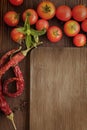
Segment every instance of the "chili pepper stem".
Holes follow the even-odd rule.
[[[9,116],[8,114],[7,117],[12,123],[15,130],[17,130],[14,120],[14,114],[12,112]]]
[[[10,60],[14,54],[18,52],[22,49],[22,46],[19,47],[19,48],[10,55]]]
[[[34,48],[38,48],[36,47],[40,45],[44,43],[43,42],[39,42],[36,46],[33,46],[23,51],[22,52],[23,55],[26,56],[28,52]]]

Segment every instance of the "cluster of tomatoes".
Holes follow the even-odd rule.
[[[37,7],[37,10],[32,9],[28,9],[24,11],[22,15],[23,21],[25,21],[27,13],[28,15],[29,13],[29,19],[30,25],[35,25],[36,29],[38,30],[42,30],[44,27],[47,31],[47,37],[52,43],[56,43],[56,42],[60,41],[63,36],[63,31],[69,37],[73,37],[73,41],[74,45],[79,46],[84,46],[86,43],[86,34],[85,34],[87,31],[87,8],[83,5],[76,5],[72,10],[69,6],[65,5],[62,5],[56,8],[53,2],[49,1],[46,0],[39,3]],[[13,27],[18,25],[19,21],[19,14],[16,13],[18,12],[12,11],[8,11],[4,16],[4,22],[8,25]],[[14,41],[19,43],[24,37],[24,33],[23,35],[22,32],[18,32],[18,31],[15,27],[11,32],[11,37]],[[49,20],[55,17],[56,15],[57,20],[62,21],[64,22],[63,29],[63,30],[58,26],[52,25],[51,27],[49,24]],[[9,0],[12,5],[18,6],[22,4],[23,2],[23,0]],[[80,31],[81,29],[81,33]]]

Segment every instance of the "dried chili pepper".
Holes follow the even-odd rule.
[[[3,97],[2,89],[1,76],[0,79],[0,108],[4,113],[7,117],[9,119],[10,119],[13,125],[15,130],[16,130],[16,126],[14,122],[14,115],[11,109],[4,96]],[[11,54],[16,50],[14,49],[8,52],[3,56],[2,57],[0,60],[0,69],[2,67],[6,60],[10,55]]]
[[[11,78],[5,81],[4,86],[3,84],[4,88],[3,91],[7,96],[12,97],[16,97],[21,95],[24,89],[24,80],[23,75],[18,65],[17,65],[13,67],[14,72],[16,77],[15,78]],[[8,84],[14,81],[15,81],[16,81],[16,92],[14,93],[10,93],[8,90]]]
[[[16,51],[16,49],[14,49],[9,51],[5,54],[4,54],[0,60],[0,69],[2,66],[10,55]]]
[[[3,66],[2,67],[1,69],[0,67],[0,77],[4,74],[5,74],[6,71],[10,69],[10,67],[12,67],[16,65],[24,59],[29,51],[33,48],[35,47],[33,46],[23,51],[21,51],[16,54]],[[37,45],[37,46],[42,44],[42,42],[39,42]]]
[[[5,114],[10,121],[11,119],[11,121],[13,125],[15,130],[17,130],[16,126],[14,122],[14,115],[12,111],[5,98],[2,93],[2,89],[1,78],[0,81],[0,108]]]
[[[0,80],[0,109],[6,114],[4,115],[9,115],[11,112],[12,114],[12,112],[4,97],[2,93],[2,89],[1,78]]]
[[[22,60],[26,57],[25,56],[22,52],[17,52],[19,53],[15,54],[16,55],[12,57],[0,70],[0,78],[8,69],[9,71],[9,68],[17,64]]]

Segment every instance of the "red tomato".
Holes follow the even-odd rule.
[[[81,27],[84,32],[87,32],[87,19],[86,19],[81,23]]]
[[[62,5],[58,7],[56,11],[56,16],[59,20],[63,21],[67,21],[71,18],[72,14],[70,7],[65,5]]]
[[[41,30],[45,28],[47,30],[49,26],[49,25],[48,21],[43,19],[39,19],[36,23],[36,28],[37,30]]]
[[[71,20],[67,21],[64,25],[64,31],[66,35],[72,37],[79,33],[80,29],[80,27],[79,23],[74,20]]]
[[[47,33],[47,37],[49,40],[50,41],[54,43],[59,41],[60,39],[61,41],[62,35],[62,30],[57,26],[52,26],[48,28]]]
[[[18,6],[22,4],[24,0],[9,0],[10,3],[15,6]]]
[[[72,15],[74,19],[80,22],[84,20],[87,16],[87,10],[85,6],[83,5],[78,5],[74,7],[72,11]]]
[[[17,28],[14,28],[11,32],[11,39],[17,43],[21,44],[21,43],[25,37],[24,34],[18,31]]]
[[[78,34],[73,38],[73,42],[75,46],[80,47],[85,45],[86,43],[86,36],[83,34]]]
[[[55,6],[54,5],[51,1],[43,1],[40,3],[39,4],[37,8],[37,12],[40,17],[47,20],[52,19],[54,17],[56,10]]]
[[[33,9],[29,9],[25,10],[22,16],[24,21],[25,21],[27,13],[28,15],[29,13],[29,17],[30,25],[32,25],[36,23],[38,19],[38,16],[35,10]]]
[[[19,15],[14,11],[8,11],[4,16],[4,22],[8,25],[13,27],[17,25],[19,22]]]

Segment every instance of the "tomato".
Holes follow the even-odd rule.
[[[72,14],[70,7],[65,5],[60,5],[62,6],[57,7],[56,13],[56,17],[60,20],[63,21],[67,21],[71,18]]]
[[[13,27],[17,25],[19,22],[19,15],[14,11],[8,11],[4,16],[4,22],[8,25]]]
[[[47,37],[49,40],[50,41],[54,43],[60,41],[62,37],[62,30],[57,26],[50,26],[47,31]]]
[[[85,6],[83,5],[78,5],[74,7],[72,11],[72,15],[74,19],[80,22],[84,20],[87,16],[87,10]]]
[[[73,42],[75,46],[80,47],[85,45],[86,43],[86,36],[83,34],[78,34],[73,38]]]
[[[64,31],[66,35],[72,37],[79,33],[80,29],[80,27],[79,23],[74,20],[71,20],[67,21],[64,25]]]
[[[18,31],[17,28],[14,28],[11,32],[11,39],[17,43],[21,44],[21,43],[25,37],[24,34]]]
[[[37,12],[40,17],[46,20],[52,19],[55,15],[56,9],[54,5],[51,1],[42,1],[42,2],[38,4],[37,8]]]
[[[87,32],[87,19],[86,19],[81,23],[81,27],[84,32]]]
[[[36,28],[37,30],[41,30],[45,28],[47,30],[49,26],[49,22],[48,21],[43,19],[39,19],[36,23]]]
[[[29,13],[29,19],[30,25],[32,25],[36,23],[38,19],[38,16],[35,10],[33,9],[28,9],[24,11],[22,16],[24,21],[25,21],[27,13],[28,15]]]
[[[10,3],[15,6],[18,6],[22,4],[24,0],[9,0]]]

